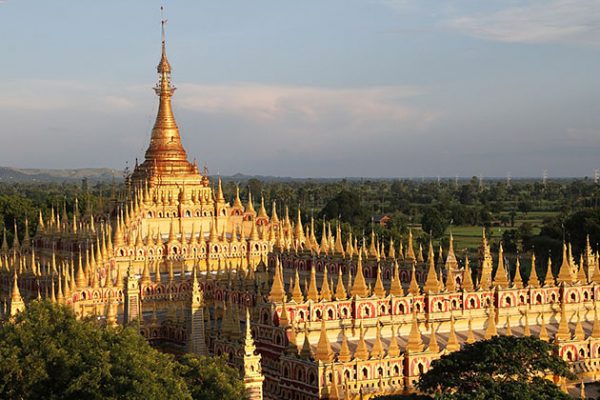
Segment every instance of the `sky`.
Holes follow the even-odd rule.
[[[174,111],[189,158],[207,165],[211,174],[231,175],[236,173],[301,177],[400,177],[541,176],[545,169],[550,177],[591,176],[600,163],[600,0],[310,0],[294,1],[268,0],[176,0],[80,1],[0,0],[0,166],[41,168],[123,167],[144,156],[157,108],[157,98],[151,89],[157,80],[156,69],[160,54],[160,6],[164,4],[167,23],[167,53],[173,69],[172,80],[177,89],[173,98]]]

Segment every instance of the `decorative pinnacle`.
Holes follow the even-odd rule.
[[[166,54],[166,44],[165,25],[167,21],[163,16],[163,7],[161,7],[161,58],[159,63],[157,67],[157,71],[160,75],[159,83],[155,89],[157,95],[162,95],[166,94],[170,95],[174,92],[175,88],[171,86],[170,81],[171,67]]]

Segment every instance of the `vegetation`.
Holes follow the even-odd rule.
[[[422,376],[417,385],[420,390],[427,393],[441,393],[441,399],[569,399],[555,384],[544,377],[548,376],[575,379],[566,362],[556,355],[554,346],[536,338],[530,337],[496,336],[489,340],[476,342],[465,346],[462,350],[445,355],[441,359],[433,361],[430,370]]]
[[[179,373],[184,379],[191,394],[193,399],[212,400],[243,400],[245,397],[244,393],[245,389],[239,377],[238,371],[228,367],[224,358],[216,357],[205,357],[186,354],[179,361]]]
[[[431,367],[420,379],[416,386],[419,390],[440,400],[482,400],[486,399],[509,400],[540,400],[571,399],[556,384],[545,378],[549,376],[572,379],[577,378],[570,370],[566,362],[556,355],[556,346],[532,337],[496,336],[489,340],[481,341],[465,345],[462,350],[448,354],[432,362]],[[394,400],[411,399],[406,396],[383,396],[378,399]]]
[[[316,234],[320,235],[323,220],[342,225],[344,236],[350,231],[359,238],[373,230],[383,240],[395,239],[396,244],[412,228],[416,241],[426,244],[430,237],[447,245],[447,235],[451,230],[455,239],[455,250],[476,253],[483,227],[495,248],[502,239],[506,255],[514,260],[516,252],[525,253],[534,248],[541,261],[550,252],[553,258],[560,257],[562,238],[572,241],[576,255],[589,232],[592,246],[600,242],[600,186],[589,179],[554,180],[543,183],[531,180],[514,180],[509,184],[501,180],[479,181],[476,177],[469,180],[366,180],[362,179],[320,180],[266,180],[250,179],[242,181],[224,180],[223,188],[230,201],[234,197],[236,184],[240,186],[242,201],[246,202],[250,191],[258,204],[261,194],[270,213],[270,203],[277,203],[280,216],[288,204],[292,220],[298,206],[303,210],[303,223],[308,223],[313,216],[316,220]],[[48,183],[0,183],[0,220],[8,229],[8,240],[12,241],[12,224],[17,221],[21,238],[24,232],[24,219],[28,217],[31,231],[36,231],[38,208],[47,216],[52,208],[62,213],[65,206],[69,218],[77,197],[80,211],[106,212],[112,202],[124,197],[125,188],[123,184],[100,183],[90,184],[84,180],[81,185]],[[387,223],[378,223],[382,215],[389,217]],[[526,272],[530,267],[525,261],[523,265]]]
[[[18,314],[14,322],[6,322],[0,325],[0,398],[13,399],[144,399],[157,398],[182,399],[214,399],[239,400],[244,398],[244,389],[236,370],[227,367],[222,360],[215,360],[187,355],[179,362],[172,356],[153,349],[134,327],[102,328],[94,319],[76,320],[72,311],[68,307],[52,305],[48,302],[35,301],[30,303],[26,311]]]

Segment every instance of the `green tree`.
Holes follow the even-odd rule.
[[[134,328],[102,329],[93,319],[78,321],[70,309],[45,302],[31,302],[26,311],[18,315],[14,323],[4,323],[0,328],[0,398],[23,399],[110,399],[124,398],[137,399],[160,398],[191,399],[184,380],[174,373],[177,364],[172,357],[154,350]]]
[[[180,374],[185,380],[192,395],[193,399],[212,400],[243,400],[245,397],[245,388],[236,369],[229,367],[224,359],[220,357],[207,357],[188,354],[179,359],[180,367]]]
[[[368,220],[368,212],[361,204],[360,197],[355,192],[346,190],[341,190],[335,197],[328,201],[319,214],[319,217],[323,217],[329,219],[334,219],[339,217],[343,222],[348,222],[356,226],[363,226]]]
[[[531,211],[532,207],[532,204],[530,200],[528,199],[522,199],[518,202],[517,206],[519,210],[520,211],[524,214],[526,215],[527,214]]]
[[[429,233],[435,238],[440,238],[444,233],[449,223],[445,217],[437,208],[433,207],[428,207],[423,213],[421,220],[422,228],[424,232]]]
[[[576,378],[565,361],[556,355],[556,346],[532,337],[497,336],[491,339],[468,344],[460,351],[451,353],[433,362],[429,371],[422,375],[417,385],[418,389],[426,393],[439,393],[438,399],[489,399],[520,400],[533,399],[537,400],[570,399],[558,386],[542,377],[550,375],[572,379]]]
[[[227,369],[222,362],[184,357],[180,365],[172,355],[164,354],[151,347],[134,327],[103,328],[93,319],[77,320],[69,308],[35,300],[29,304],[25,312],[18,314],[14,323],[6,322],[0,326],[0,399],[48,399],[52,400],[89,399],[212,399],[215,393],[230,394],[242,399],[239,389],[241,384],[235,370]],[[228,400],[235,397],[220,397]]]

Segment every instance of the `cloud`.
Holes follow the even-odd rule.
[[[271,148],[282,151],[293,148],[297,157],[309,159],[312,154],[331,153],[334,148],[338,154],[344,154],[367,146],[385,146],[387,138],[396,141],[399,136],[416,136],[441,114],[414,106],[413,99],[425,93],[422,88],[397,86],[381,86],[358,88],[328,88],[304,86],[245,84],[211,85],[181,84],[179,93],[175,100],[176,108],[190,115],[185,118],[189,120],[213,121],[214,129],[220,131],[230,139],[236,138],[245,148],[259,151],[267,142]],[[224,144],[215,140],[214,145],[219,146]]]
[[[567,128],[565,133],[566,143],[571,146],[578,147],[600,148],[600,143],[598,139],[600,136],[600,128],[591,128],[571,127]]]
[[[448,22],[449,27],[463,32],[474,37],[490,40],[513,43],[560,43],[583,44],[597,44],[600,40],[600,1],[596,0],[529,0],[524,5],[506,8],[499,11],[455,18]]]
[[[416,5],[414,0],[381,0],[382,3],[386,6],[390,7],[395,10],[398,11],[405,11],[410,8]]]
[[[3,87],[3,94],[0,98],[0,108],[5,110],[22,111],[45,111],[66,109],[79,110],[89,110],[93,109],[109,111],[128,111],[135,105],[132,93],[140,90],[137,88],[126,88],[122,93],[115,95],[114,88],[109,85],[103,85],[84,82],[65,80],[28,80],[7,82]]]
[[[225,173],[246,172],[264,172],[287,174],[319,174],[319,163],[329,162],[341,169],[343,164],[352,163],[368,148],[373,157],[380,152],[390,153],[402,143],[408,144],[427,135],[428,127],[443,114],[416,105],[417,100],[428,94],[426,88],[405,86],[374,86],[354,88],[328,88],[324,87],[243,83],[204,85],[180,82],[173,100],[173,106],[185,145],[191,158],[196,156]],[[112,84],[60,81],[26,81],[10,83],[0,101],[0,116],[6,127],[12,127],[15,137],[12,150],[27,151],[29,160],[35,160],[36,166],[95,165],[121,166],[122,161],[143,155],[156,111],[157,100],[146,85],[124,87]],[[0,152],[0,158],[10,165],[31,166],[30,162],[15,157],[16,151]],[[28,143],[38,143],[33,149]],[[90,147],[96,150],[89,155]]]
[[[503,174],[509,166],[515,176],[547,168],[549,160],[559,164],[552,170],[581,171],[597,166],[598,132],[594,118],[578,117],[565,120],[554,112],[527,113],[527,119],[517,112],[506,118],[506,109],[499,115],[484,108],[466,111],[447,105],[432,104],[431,98],[441,96],[434,88],[409,86],[374,86],[346,88],[248,83],[200,84],[180,82],[173,100],[173,107],[189,158],[207,162],[212,171],[229,175],[237,172],[291,176],[417,176],[491,174]],[[124,86],[119,84],[59,81],[29,81],[8,83],[0,100],[0,119],[6,132],[10,134],[10,146],[0,147],[1,164],[23,167],[55,168],[101,166],[117,167],[142,157],[147,146],[157,107],[157,99],[147,84]]]
[[[177,106],[189,110],[213,114],[233,115],[250,119],[265,124],[292,119],[298,120],[307,125],[319,125],[331,119],[345,119],[346,125],[365,126],[377,121],[402,122],[416,127],[425,125],[435,117],[434,113],[427,112],[410,105],[410,99],[424,94],[424,90],[416,87],[392,86],[380,86],[360,88],[328,88],[304,86],[286,86],[251,84],[211,85],[182,84],[180,94],[177,99]]]

